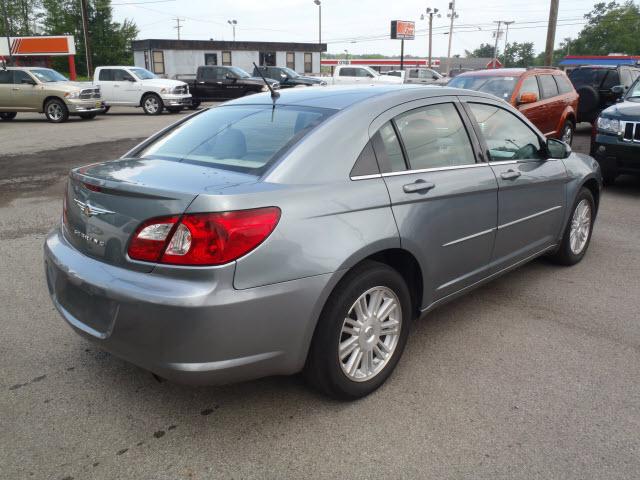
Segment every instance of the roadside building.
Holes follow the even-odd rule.
[[[10,37],[8,43],[6,37],[0,37],[0,58],[7,60],[12,56],[15,66],[32,66],[51,67],[52,57],[68,56],[69,70],[71,81],[76,79],[75,57],[76,51],[74,37],[70,35],[65,36],[40,36],[18,37]]]
[[[252,74],[253,62],[262,66],[286,66],[302,74],[320,73],[320,53],[326,50],[326,44],[310,43],[228,41],[200,40],[144,39],[132,42],[135,65],[149,70],[161,76],[172,78],[178,75],[195,74],[197,66],[210,65],[237,66]]]

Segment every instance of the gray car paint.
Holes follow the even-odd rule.
[[[504,250],[494,250],[494,238],[500,238],[498,167],[485,163],[481,142],[470,132],[479,163],[470,168],[388,175],[376,174],[357,180],[349,178],[354,162],[377,128],[396,114],[445,97],[452,102],[467,99],[497,104],[494,96],[446,88],[379,86],[284,90],[277,103],[337,109],[337,113],[309,133],[260,178],[202,167],[176,165],[175,173],[170,162],[125,159],[75,170],[70,179],[102,186],[122,197],[119,204],[102,192],[90,196],[100,207],[126,210],[128,228],[117,233],[124,249],[131,229],[141,220],[158,215],[242,209],[275,205],[282,210],[281,220],[269,239],[247,255],[227,265],[195,268],[134,262],[125,257],[116,262],[80,247],[73,235],[56,226],[45,241],[45,260],[48,284],[55,306],[74,329],[112,353],[167,378],[192,383],[221,383],[299,371],[303,366],[317,320],[331,291],[349,269],[371,255],[390,249],[406,251],[418,261],[423,279],[420,309],[426,311],[499,274],[554,247],[560,239],[578,190],[587,182],[593,182],[599,191],[601,179],[597,163],[589,157],[572,153],[568,158],[534,165],[520,161],[516,166],[531,177],[519,194],[502,200],[519,204],[503,208],[504,221],[553,203],[562,204],[558,212],[518,226],[520,236],[513,241],[505,228]],[[400,194],[402,186],[419,178],[430,179],[437,187],[422,195]],[[229,104],[271,104],[267,94],[235,100]],[[61,303],[70,296],[77,300],[72,312]],[[507,245],[523,245],[524,250],[514,256]],[[124,155],[132,158],[148,141]],[[515,109],[500,103],[529,124]],[[474,234],[492,229],[488,234],[466,239]]]

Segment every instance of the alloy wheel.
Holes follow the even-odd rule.
[[[62,107],[61,107],[58,103],[54,102],[48,105],[47,112],[50,118],[55,121],[59,121],[63,118],[64,114]]]
[[[583,199],[577,205],[571,221],[570,234],[569,242],[571,250],[574,255],[579,255],[584,249],[588,241],[591,225],[591,207],[587,199]]]
[[[146,99],[144,103],[145,107],[145,110],[149,113],[154,114],[158,111],[159,107],[158,99],[153,96],[151,96]]]
[[[376,286],[361,294],[351,307],[343,323],[339,338],[338,353],[339,361],[343,372],[350,380],[358,382],[368,381],[381,372],[391,359],[398,343],[402,326],[402,309],[397,295],[389,288],[382,286]]]
[[[572,125],[568,124],[564,127],[561,139],[564,142],[569,145],[571,144],[573,136],[573,130]]]

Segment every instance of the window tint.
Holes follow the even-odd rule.
[[[117,70],[113,70],[113,77],[114,81],[125,81],[134,80],[133,76],[128,72],[126,70],[118,69]]]
[[[214,81],[219,79],[219,72],[223,69],[221,69],[214,67],[211,67],[207,68],[203,68],[203,80],[206,81]]]
[[[113,69],[101,69],[99,75],[99,80],[102,81],[112,81],[114,80]]]
[[[572,85],[571,83],[566,76],[562,75],[553,75],[554,78],[558,87],[559,93],[562,94],[566,94],[571,92],[574,90]]]
[[[366,70],[362,68],[358,68],[356,69],[355,69],[357,78],[358,77],[367,77],[365,78],[371,77],[371,73]]]
[[[207,165],[218,168],[256,174],[260,174],[285,150],[335,112],[333,110],[301,107],[282,106],[247,105],[219,107],[209,110],[194,117],[156,139],[137,155],[142,158],[158,158]]]
[[[419,169],[443,167],[472,164],[476,162],[468,135],[461,119],[454,105],[449,103],[415,109],[399,116],[395,120],[399,132],[405,147],[411,169]]]
[[[0,84],[8,84],[12,82],[12,71],[8,70],[0,70]]]
[[[409,78],[419,78],[419,71],[416,69],[413,69],[409,70]]]
[[[383,172],[394,172],[406,170],[403,153],[393,125],[388,121],[377,133],[374,139],[374,147],[376,156]]]
[[[520,89],[519,95],[522,95],[524,93],[536,93],[538,100],[541,97],[537,80],[535,76],[528,76],[523,82]]]
[[[570,72],[569,76],[575,87],[586,85],[591,86],[598,89],[607,71],[606,69],[578,68]]]
[[[609,89],[613,87],[621,84],[620,79],[620,78],[617,71],[615,70],[612,70],[608,71],[606,76],[602,84],[601,89]]]
[[[471,75],[457,76],[448,83],[448,87],[468,89],[492,94],[508,102],[512,95],[518,79],[516,76],[494,76],[486,74],[480,75]]]
[[[33,81],[32,77],[25,72],[20,70],[16,70],[14,71],[13,82],[15,84],[21,84],[23,80],[27,80],[29,82],[33,82]]]
[[[470,103],[469,105],[476,120],[489,150],[491,161],[497,161],[527,159],[543,159],[544,155],[539,138],[529,127],[513,114],[496,106],[484,104]]]
[[[372,141],[369,141],[359,156],[350,173],[351,177],[376,174],[380,173],[372,145]]]
[[[347,67],[348,68],[344,68],[340,69],[339,74],[339,76],[348,76],[352,77],[356,76],[356,70],[355,68]]]
[[[546,74],[548,75],[538,75],[538,77],[540,84],[542,96],[543,99],[554,97],[559,94],[557,85],[553,78],[553,75]]]

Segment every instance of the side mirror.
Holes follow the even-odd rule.
[[[132,82],[133,83],[137,81],[132,77],[130,76],[126,77],[125,76],[125,80],[129,82]]]
[[[30,79],[22,79],[21,82],[23,84],[28,84],[34,86],[37,84],[34,80]]]
[[[617,85],[611,88],[611,93],[618,98],[624,95],[625,90],[623,85]]]
[[[280,78],[283,80],[285,80],[289,77],[286,74],[282,73],[280,73]]]
[[[568,157],[572,152],[571,147],[566,143],[559,140],[551,138],[547,140],[547,150],[550,158],[557,159],[564,159]]]
[[[538,96],[536,93],[532,92],[525,92],[521,93],[518,99],[518,105],[533,103],[538,101]]]

